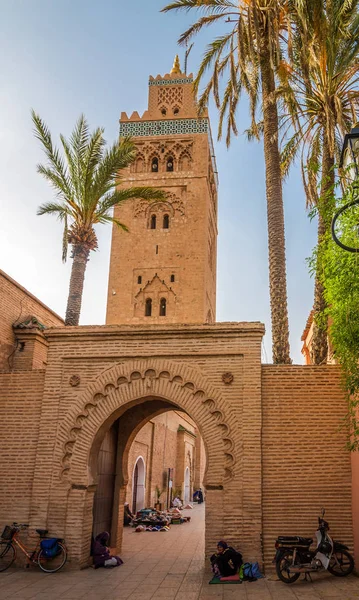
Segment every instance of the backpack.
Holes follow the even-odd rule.
[[[45,538],[47,539],[42,540],[40,545],[43,555],[47,558],[51,558],[55,557],[58,553],[60,549],[58,542],[58,538]]]
[[[254,581],[258,579],[263,577],[260,570],[258,562],[254,563],[249,563],[247,562],[242,565],[240,569],[240,573],[239,574],[241,579],[245,581]]]

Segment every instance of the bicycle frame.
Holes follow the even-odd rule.
[[[40,545],[40,539],[37,543],[34,549],[30,551],[20,539],[18,539],[18,533],[19,532],[15,533],[11,541],[14,545],[18,547],[25,555],[29,561],[34,562],[35,562],[35,557],[37,557]]]

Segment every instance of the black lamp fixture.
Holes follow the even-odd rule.
[[[339,167],[344,170],[343,177],[346,180],[351,183],[359,178],[359,122],[356,122],[349,133],[345,135],[343,146],[340,159]],[[331,229],[332,237],[335,243],[343,249],[349,252],[355,253],[359,253],[359,247],[356,248],[342,243],[338,238],[336,234],[336,223],[338,218],[347,210],[359,204],[359,199],[352,201],[339,209],[332,219]]]
[[[345,169],[349,168],[349,175],[354,181],[359,175],[359,167],[358,163],[359,159],[359,122],[355,123],[353,127],[349,133],[345,135],[343,146],[341,154],[339,166]]]

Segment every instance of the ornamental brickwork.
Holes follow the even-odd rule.
[[[120,123],[120,136],[132,136],[137,150],[136,160],[125,174],[122,185],[159,187],[167,192],[167,200],[159,202],[136,201],[115,209],[115,217],[128,226],[130,231],[125,233],[114,226],[112,241],[107,312],[107,324],[198,323],[215,322],[216,298],[217,188],[217,175],[208,115],[198,117],[193,88],[193,78],[177,71],[173,73],[150,79],[148,108],[141,118],[136,111],[129,117],[122,112]]]

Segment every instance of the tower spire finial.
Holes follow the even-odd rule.
[[[173,66],[170,72],[171,75],[176,74],[180,74],[181,72],[180,62],[178,54],[176,54],[174,61]]]

